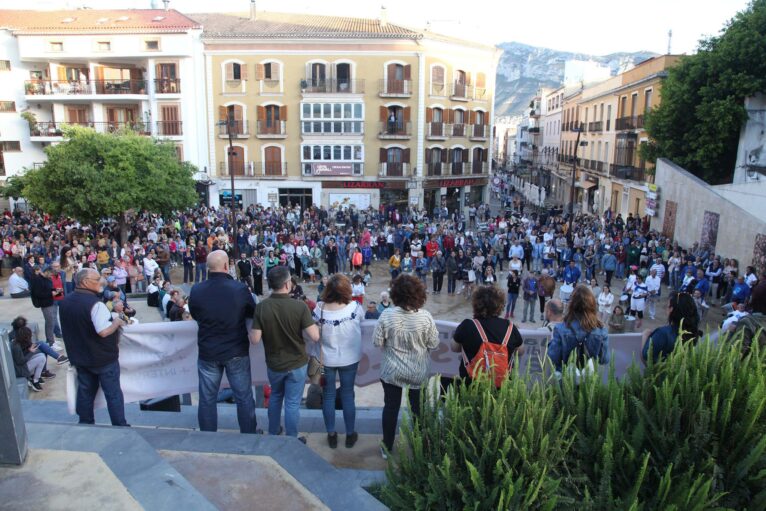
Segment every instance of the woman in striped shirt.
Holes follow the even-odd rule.
[[[374,345],[382,348],[381,380],[384,392],[384,407],[382,416],[383,438],[381,453],[385,460],[393,447],[403,388],[408,386],[408,395],[411,411],[415,416],[419,415],[420,387],[428,378],[430,359],[429,351],[437,348],[439,344],[439,334],[431,314],[422,308],[426,301],[426,290],[424,284],[414,276],[402,274],[393,281],[390,296],[394,306],[385,310],[378,320],[373,336]]]

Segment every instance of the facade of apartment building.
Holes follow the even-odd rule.
[[[207,162],[203,132],[205,107],[200,25],[174,10],[77,10],[73,11],[0,11],[3,29],[1,50],[10,60],[11,73],[4,81],[4,92],[13,94],[16,103],[14,110],[0,115],[0,132],[4,138],[12,136],[21,144],[19,154],[8,157],[4,154],[6,175],[13,175],[44,160],[44,146],[61,142],[63,125],[78,125],[90,127],[100,132],[112,132],[126,128],[174,143],[180,159],[189,161],[199,167],[198,181],[206,181],[204,172]]]
[[[268,205],[355,203],[358,207],[385,205],[422,205],[430,210],[444,202],[452,208],[486,200],[492,140],[491,134],[495,66],[499,55],[494,48],[472,44],[426,32],[417,32],[380,20],[254,12],[248,17],[219,14],[191,14],[203,27],[207,96],[208,161],[215,170],[210,196],[212,204],[231,201],[231,176],[235,182],[234,200],[246,207],[256,203]]]

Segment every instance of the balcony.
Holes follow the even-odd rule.
[[[249,178],[253,177],[252,170],[249,165],[246,165],[244,161],[233,161],[229,167],[225,161],[220,161],[218,168],[218,177],[230,177],[230,171],[235,178]]]
[[[430,140],[447,140],[447,124],[443,122],[431,122],[426,124],[426,138]]]
[[[645,182],[646,178],[645,169],[638,168],[633,166],[613,164],[611,164],[609,173],[612,177],[640,182]]]
[[[615,126],[615,130],[620,131],[637,130],[643,128],[644,120],[644,116],[642,115],[637,116],[623,117],[616,119]]]
[[[288,166],[287,162],[279,161],[269,161],[265,162],[255,162],[252,169],[251,176],[267,179],[275,179],[282,178],[287,176],[287,170]]]
[[[427,164],[427,168],[426,170],[427,176],[432,177],[434,176],[439,177],[442,175],[442,162],[433,162]]]
[[[395,121],[397,122],[380,122],[379,138],[386,140],[402,140],[411,138],[411,122]]]
[[[470,132],[469,139],[472,140],[482,141],[487,139],[488,135],[488,126],[483,124],[479,125],[470,125]]]
[[[130,130],[143,135],[150,135],[150,129],[148,125],[142,122],[134,121],[117,121],[115,122],[96,122],[90,123],[98,133],[112,133],[124,130]]]
[[[468,101],[470,98],[469,93],[471,85],[466,83],[454,82],[450,88],[450,99],[457,101]]]
[[[535,133],[539,133],[540,132],[540,128],[538,127],[530,127],[529,129],[528,127],[528,132],[531,134]]]
[[[602,132],[603,130],[603,123],[602,121],[598,121],[596,122],[592,122],[588,123],[588,132]]]
[[[145,80],[96,80],[91,82],[93,83],[97,94],[114,94],[118,95],[133,94],[143,95],[147,93]]]
[[[29,80],[25,82],[25,94],[38,96],[41,95],[83,95],[94,94],[94,90],[91,83],[87,82],[73,81],[37,80]]]
[[[174,79],[163,78],[154,80],[155,92],[158,94],[177,94],[181,92],[180,79]]]
[[[364,134],[364,121],[327,120],[303,120],[301,123],[301,135],[349,136],[360,136]]]
[[[53,121],[42,121],[36,123],[32,126],[30,126],[30,137],[31,141],[46,141],[51,138],[63,136],[61,127],[65,124],[63,123],[57,123]],[[85,126],[89,126],[88,122]]]
[[[448,172],[449,170],[449,175],[464,175],[464,166],[466,169],[469,163],[459,162],[452,162],[448,163],[449,167]]]
[[[480,175],[488,173],[488,163],[480,161],[475,161],[470,164],[471,166],[471,173],[474,175]]]
[[[249,138],[249,127],[248,122],[239,120],[230,122],[224,121],[220,124],[217,123],[218,133],[219,138],[228,138],[229,134],[229,125],[232,125],[231,133],[233,138]]]
[[[597,161],[596,164],[595,170],[601,173],[605,172],[604,171],[604,165],[605,165],[603,161]]]
[[[430,88],[430,96],[439,97],[446,97],[447,93],[447,85],[444,83],[432,82]]]
[[[286,121],[257,121],[256,126],[256,137],[264,139],[283,139],[287,137],[286,128]]]
[[[301,79],[299,83],[302,93],[307,94],[313,93],[330,94],[360,94],[364,93],[364,88],[365,80],[361,79],[326,79],[322,80],[309,78]]]
[[[450,133],[452,137],[465,137],[466,135],[466,124],[461,123],[451,124],[451,133]]]
[[[379,81],[379,97],[410,97],[412,94],[412,80],[387,80],[383,79]]]
[[[182,125],[182,121],[159,121],[156,123],[157,131],[157,135],[162,136],[183,136]]]
[[[378,176],[381,178],[400,178],[405,176],[409,176],[409,164],[402,162],[382,162],[380,164]]]

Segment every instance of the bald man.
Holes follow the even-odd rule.
[[[76,410],[81,424],[94,424],[94,401],[99,385],[105,396],[112,426],[129,426],[125,419],[123,394],[120,385],[119,348],[118,350],[119,330],[126,323],[118,318],[113,318],[106,306],[100,298],[105,282],[99,273],[92,269],[83,269],[76,274],[77,288],[60,302],[60,320],[64,343],[71,363],[77,370],[77,389]]]
[[[209,253],[206,260],[208,279],[192,286],[189,296],[189,308],[192,318],[198,322],[198,338],[199,356],[198,360],[199,392],[198,421],[201,431],[217,431],[217,399],[224,370],[237,403],[237,415],[241,433],[257,433],[257,427],[253,394],[249,350],[250,343],[245,319],[252,316],[256,305],[247,285],[232,278],[229,272],[229,257],[222,249]]]

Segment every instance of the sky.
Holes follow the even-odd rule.
[[[381,6],[385,5],[389,22],[423,29],[430,20],[432,31],[489,44],[513,41],[560,50],[599,55],[622,51],[638,51],[667,52],[669,30],[673,31],[671,53],[692,53],[701,38],[718,34],[728,20],[747,6],[749,0],[582,0],[578,2],[569,0],[264,0],[257,0],[258,10],[379,18]],[[34,0],[35,8],[59,8],[86,5],[92,8],[148,8],[153,1],[162,8],[162,0]],[[246,12],[249,8],[249,0],[170,0],[170,7],[186,13],[209,11],[212,7],[221,12]],[[8,9],[23,8],[17,0],[0,0],[0,7]]]

